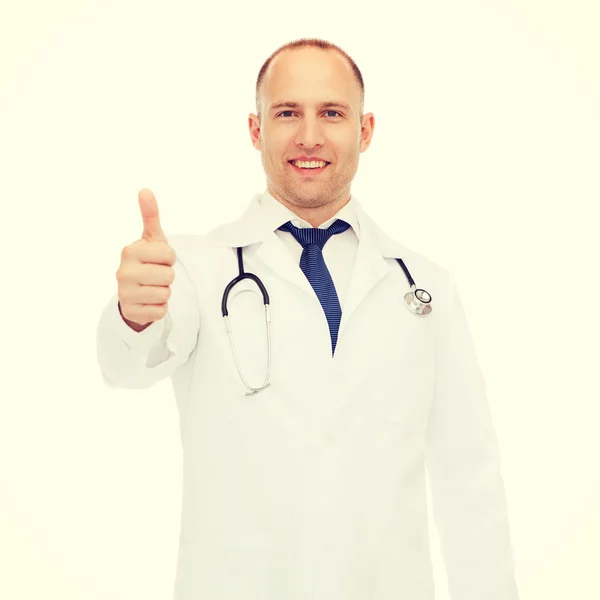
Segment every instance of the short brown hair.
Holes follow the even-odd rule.
[[[271,54],[260,69],[256,83],[255,99],[257,112],[259,119],[262,117],[259,111],[259,96],[266,72],[274,58],[283,51],[288,50],[308,47],[312,47],[337,52],[343,56],[349,63],[360,88],[360,113],[359,117],[362,118],[362,114],[364,110],[364,83],[361,72],[352,58],[342,49],[338,46],[322,39],[314,38],[301,38],[301,39],[290,42],[280,47]]]

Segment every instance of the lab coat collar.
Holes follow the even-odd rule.
[[[263,193],[254,196],[248,208],[239,220],[221,226],[211,233],[226,246],[233,248],[250,246],[257,243],[256,255],[268,268],[278,276],[297,286],[312,297],[317,304],[319,301],[307,278],[275,232],[278,226],[295,215],[291,212],[280,211],[275,219],[265,217],[265,213],[261,211],[260,200]],[[348,290],[343,307],[342,318],[338,335],[338,345],[341,340],[346,326],[352,315],[369,293],[389,272],[391,268],[401,269],[396,263],[385,259],[402,258],[407,254],[407,248],[386,235],[367,214],[355,197],[351,197],[360,234],[358,246]]]
[[[269,192],[265,191],[254,195],[247,209],[238,220],[222,225],[213,231],[213,235],[224,244],[232,248],[243,247],[258,243],[264,242],[275,236],[274,231],[287,220],[298,218],[292,211],[281,205],[283,215],[287,210],[287,219],[274,223],[264,219],[260,204],[261,198]],[[387,235],[383,231],[364,210],[356,196],[352,195],[351,200],[353,205],[356,222],[349,222],[354,228],[360,243],[361,236],[368,238],[368,242],[385,258],[403,258],[407,252],[407,248]],[[343,218],[343,208],[338,215]],[[358,227],[354,227],[357,222]]]

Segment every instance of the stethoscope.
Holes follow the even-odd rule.
[[[266,288],[258,276],[252,273],[244,272],[242,252],[243,247],[237,247],[239,274],[225,288],[222,300],[222,313],[226,326],[237,370],[242,381],[248,390],[245,395],[253,394],[269,386],[269,382],[271,366],[271,346],[269,300],[269,296]],[[268,354],[266,375],[263,384],[259,387],[252,387],[247,381],[242,372],[239,362],[228,317],[227,301],[230,292],[235,285],[245,279],[251,279],[256,283],[263,297],[267,335]],[[404,299],[405,305],[410,312],[418,316],[425,316],[431,313],[432,309],[431,304],[432,296],[425,290],[417,287],[402,259],[396,258],[396,260],[404,271],[410,285],[410,291],[405,294]]]

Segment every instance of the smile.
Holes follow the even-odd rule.
[[[304,175],[315,175],[320,173],[324,171],[328,167],[330,163],[328,161],[323,167],[313,168],[303,168],[296,166],[293,162],[289,161],[289,163],[295,171]]]

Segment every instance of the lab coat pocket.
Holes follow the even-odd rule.
[[[203,542],[188,542],[180,546],[179,551],[176,583],[175,588],[175,600],[196,600],[203,598],[214,600],[267,600],[268,564],[268,548],[244,545],[236,546],[213,546]]]
[[[426,426],[428,413],[431,402],[431,393],[428,392],[429,386],[422,390],[414,390],[406,391],[395,396],[382,397],[376,406],[375,413],[376,417],[386,422],[400,426],[410,430],[423,430]]]
[[[424,433],[427,425],[428,415],[431,403],[433,391],[433,380],[414,374],[404,378],[402,385],[398,387],[395,393],[380,396],[375,404],[375,418],[398,432],[399,431],[411,436]]]

